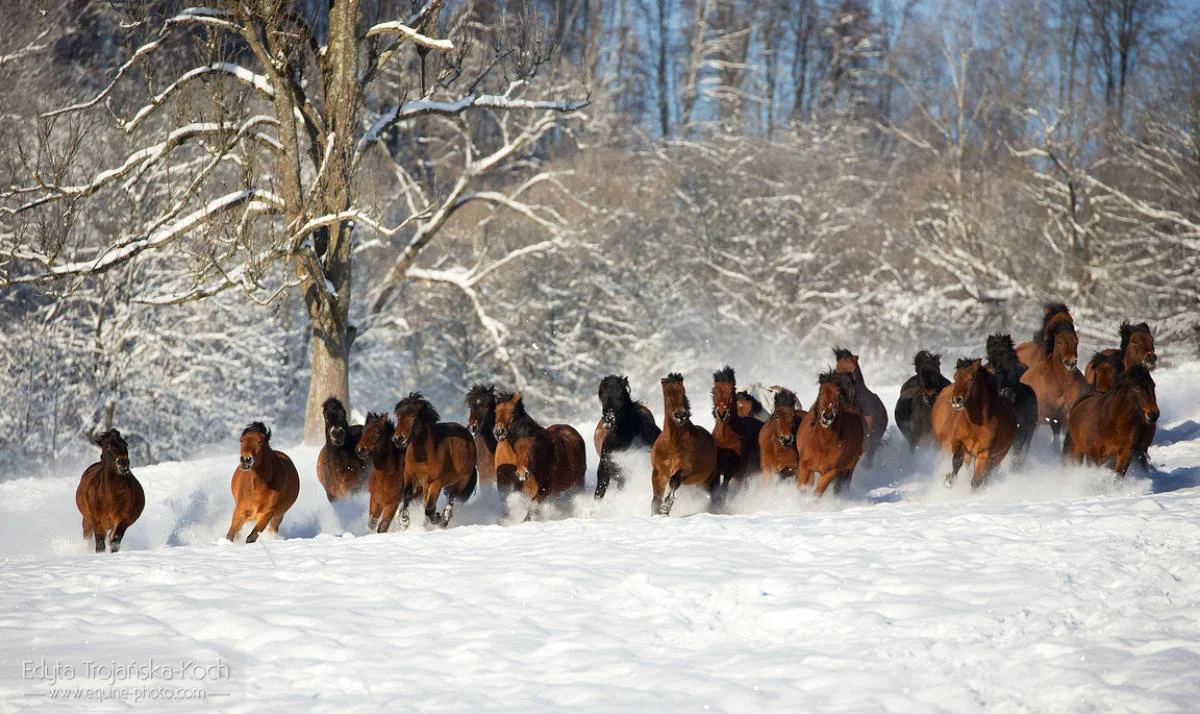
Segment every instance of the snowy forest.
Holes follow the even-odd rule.
[[[1164,359],[1194,357],[1200,337],[1200,7],[1170,0],[411,0],[322,3],[301,0],[63,1],[5,4],[0,68],[0,467],[7,476],[94,451],[88,436],[119,425],[138,463],[185,457],[200,446],[231,440],[249,419],[266,419],[282,433],[320,433],[320,400],[339,394],[357,410],[388,409],[400,395],[420,389],[453,419],[470,383],[519,387],[542,414],[595,414],[595,386],[605,373],[627,373],[640,397],[667,371],[711,370],[729,361],[744,379],[779,381],[829,363],[832,344],[850,343],[881,378],[901,377],[917,347],[976,351],[986,333],[1006,329],[1026,340],[1048,298],[1069,303],[1086,345],[1114,342],[1120,319],[1149,320]]]

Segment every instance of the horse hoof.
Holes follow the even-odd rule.
[[[952,488],[954,484],[955,478],[952,474],[949,474],[944,477],[944,486],[947,488]]]
[[[121,544],[119,540],[115,540],[109,544],[109,552],[114,553],[120,552],[119,551]]]
[[[245,543],[251,544],[256,542],[258,538],[258,533],[252,532],[247,536]]]

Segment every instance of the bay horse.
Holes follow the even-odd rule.
[[[845,348],[835,347],[834,352],[836,360],[835,370],[848,375],[852,382],[852,398],[865,423],[867,436],[864,458],[866,467],[871,468],[874,462],[874,456],[886,434],[888,423],[888,413],[885,405],[878,395],[867,388],[859,362],[859,357]]]
[[[1049,352],[1047,345],[1047,339],[1052,328],[1062,324],[1068,324],[1074,332],[1074,322],[1066,305],[1060,302],[1050,302],[1043,305],[1044,312],[1042,325],[1034,334],[1032,340],[1020,344],[1015,347],[1019,361],[1028,367],[1032,367],[1045,359]]]
[[[1125,370],[1122,358],[1113,350],[1103,350],[1094,354],[1089,361],[1085,371],[1085,380],[1095,392],[1105,392],[1110,389],[1118,376]]]
[[[775,392],[771,416],[759,432],[758,440],[760,467],[765,485],[773,485],[783,478],[796,478],[799,460],[795,438],[799,424],[805,413],[800,407],[796,395],[789,390],[782,388]]]
[[[331,502],[345,498],[365,487],[370,468],[368,463],[359,457],[356,448],[362,433],[362,425],[349,425],[345,408],[339,399],[330,396],[323,404],[322,408],[325,425],[325,442],[319,453],[316,467],[318,480],[324,488],[327,498]]]
[[[467,428],[474,438],[477,457],[477,466],[481,483],[485,485],[495,486],[497,482],[497,473],[496,456],[497,442],[493,434],[495,419],[495,389],[493,385],[474,384],[468,391],[464,401],[469,410]]]
[[[512,450],[515,464],[514,475],[518,485],[537,504],[543,503],[553,497],[574,492],[584,487],[586,466],[586,449],[584,440],[577,430],[566,424],[553,424],[544,428],[526,412],[521,392],[498,394],[494,434],[498,441],[507,444]],[[532,508],[526,519],[532,515]]]
[[[633,400],[627,376],[609,375],[601,380],[598,389],[598,397],[601,406],[602,416],[594,431],[594,443],[599,459],[595,499],[603,499],[611,481],[615,479],[619,488],[624,486],[624,477],[621,468],[613,459],[613,454],[635,448],[651,448],[661,432],[656,423],[652,413],[644,404]]]
[[[368,491],[370,495],[368,513],[368,528],[379,533],[386,533],[399,510],[402,530],[409,527],[408,507],[414,495],[405,473],[406,450],[397,448],[392,439],[396,425],[387,414],[371,412],[367,415],[357,449],[360,458],[371,461],[371,469],[368,481]]]
[[[683,485],[703,487],[713,496],[720,486],[720,474],[717,468],[717,451],[712,435],[705,429],[692,423],[690,405],[685,389],[683,376],[678,373],[670,373],[660,381],[663,393],[664,422],[662,431],[651,449],[653,497],[651,515],[669,516],[678,488]]]
[[[1085,395],[1072,408],[1067,418],[1064,455],[1079,463],[1085,461],[1098,465],[1111,464],[1117,476],[1124,477],[1141,444],[1152,440],[1160,413],[1156,402],[1155,385],[1148,369],[1139,363],[1118,375],[1110,389],[1105,392]],[[1150,438],[1146,439],[1147,430]]]
[[[77,486],[76,503],[82,517],[82,532],[85,540],[94,538],[95,552],[118,552],[125,532],[140,517],[145,505],[144,489],[131,471],[127,444],[118,429],[111,429],[96,436],[92,442],[101,448],[101,460],[85,469]]]
[[[818,474],[815,489],[816,495],[822,495],[831,484],[836,494],[851,481],[854,471],[866,448],[867,434],[865,421],[853,399],[854,383],[849,375],[831,369],[818,376],[819,389],[816,401],[800,422],[795,439],[798,455],[797,485],[803,487],[813,485],[813,474]]]
[[[1030,386],[1035,391],[1038,408],[1038,418],[1049,423],[1054,439],[1058,440],[1062,425],[1068,411],[1075,402],[1088,388],[1082,374],[1077,368],[1078,337],[1072,323],[1060,322],[1051,327],[1045,338],[1043,358],[1022,374],[1020,381]]]
[[[967,456],[974,460],[974,473],[971,484],[973,490],[985,485],[988,478],[1003,460],[1014,443],[1017,430],[1017,417],[1013,404],[1000,395],[994,379],[977,358],[958,359],[952,383],[940,393],[934,405],[932,418],[935,433],[942,447],[952,455],[952,467],[943,480],[947,488],[952,487]]]
[[[394,409],[395,423],[392,439],[395,448],[405,451],[404,473],[409,492],[423,497],[425,517],[432,523],[448,526],[456,499],[466,501],[474,494],[479,479],[475,441],[467,428],[455,422],[440,422],[440,416],[431,403],[418,392],[413,392],[396,404]],[[443,491],[448,502],[440,514],[435,511],[438,498]]]
[[[1143,366],[1149,371],[1153,371],[1158,363],[1153,335],[1148,324],[1143,322],[1136,325],[1124,320],[1118,328],[1121,340],[1119,349],[1105,349],[1096,354],[1106,357],[1098,363],[1095,357],[1088,364],[1084,374],[1087,382],[1099,391],[1106,391],[1115,375],[1111,369],[1114,359],[1119,366],[1117,372],[1127,370],[1138,364]],[[1105,370],[1105,374],[1095,375],[1097,369]]]
[[[254,525],[245,542],[254,544],[264,528],[277,535],[284,514],[296,502],[300,488],[299,475],[291,459],[283,452],[272,449],[270,443],[271,431],[261,422],[255,421],[244,428],[240,441],[240,461],[231,478],[231,489],[235,502],[231,523],[225,539],[232,542],[246,522],[253,521]]]
[[[1027,369],[1018,358],[1010,335],[997,333],[989,336],[986,343],[987,368],[995,378],[997,388],[1001,396],[1013,404],[1017,420],[1017,429],[1014,442],[1014,466],[1019,468],[1022,464],[1038,422],[1038,402],[1036,394],[1032,388],[1020,380]]]
[[[932,425],[932,407],[938,395],[951,382],[940,372],[940,355],[923,350],[916,352],[913,362],[915,374],[906,380],[902,386],[894,411],[897,426],[910,445],[910,450],[914,451],[920,446],[936,442]]]
[[[715,420],[712,436],[717,449],[717,469],[723,479],[721,486],[727,492],[734,483],[743,487],[748,476],[759,471],[758,437],[764,423],[750,416],[742,417],[737,415],[736,396],[736,380],[733,368],[727,365],[713,374],[712,398],[713,402],[712,414]]]

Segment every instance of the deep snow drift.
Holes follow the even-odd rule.
[[[1200,364],[1155,373],[1163,416],[1152,456],[1159,473],[1117,483],[1099,469],[1061,468],[1042,434],[1027,473],[1004,473],[985,493],[970,494],[965,477],[949,492],[940,485],[945,459],[911,458],[895,432],[878,468],[858,474],[847,497],[817,501],[787,488],[755,488],[735,501],[732,516],[702,514],[704,497],[682,492],[672,519],[650,519],[647,468],[638,464],[630,487],[596,507],[586,495],[566,509],[579,517],[519,524],[492,492],[457,510],[449,530],[364,535],[365,498],[331,509],[314,479],[315,450],[289,448],[302,474],[301,498],[285,519],[281,536],[250,546],[222,542],[232,502],[228,487],[236,455],[134,469],[147,491],[147,509],[116,556],[87,554],[72,496],[78,476],[0,482],[0,698],[0,710],[56,707],[65,686],[146,684],[115,665],[187,661],[212,668],[182,709],[376,711],[382,706],[424,710],[743,711],[967,711],[1180,711],[1200,700],[1200,447]],[[707,390],[690,384],[698,404]],[[85,677],[85,660],[102,668]],[[879,390],[890,407],[893,390]]]

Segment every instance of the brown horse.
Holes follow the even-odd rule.
[[[1122,359],[1115,350],[1103,350],[1094,354],[1087,364],[1085,371],[1085,380],[1095,392],[1107,392],[1112,386],[1119,375],[1125,370]]]
[[[1086,395],[1075,404],[1067,418],[1067,433],[1064,442],[1064,454],[1079,462],[1086,461],[1099,465],[1111,462],[1118,476],[1124,476],[1142,444],[1152,440],[1159,415],[1155,394],[1155,385],[1148,369],[1139,363],[1119,374],[1109,391]]]
[[[387,531],[399,510],[402,530],[409,526],[408,507],[414,494],[405,473],[406,451],[396,447],[392,440],[395,426],[391,418],[386,414],[368,413],[357,448],[360,458],[369,459],[372,465],[368,483],[368,491],[370,495],[368,515],[368,528],[383,533]]]
[[[540,504],[552,497],[583,489],[586,469],[586,449],[584,440],[577,430],[567,424],[558,424],[542,427],[526,413],[521,393],[497,395],[495,435],[499,442],[506,443],[511,447],[516,465],[516,478],[520,488]]]
[[[677,489],[682,485],[699,486],[714,494],[720,484],[720,474],[717,468],[717,450],[711,434],[707,430],[692,423],[689,403],[681,373],[671,373],[661,380],[664,405],[664,426],[651,451],[653,496],[652,515],[669,516]]]
[[[915,374],[902,385],[900,394],[894,410],[897,427],[908,442],[912,452],[921,446],[936,442],[932,426],[932,407],[938,395],[950,382],[940,372],[940,355],[922,350],[914,355],[914,366]]]
[[[764,405],[764,401],[773,404],[774,395],[784,388],[777,386],[766,387],[760,383],[755,383],[739,388],[736,395],[737,411],[738,417],[752,417],[765,424],[771,417],[771,413]]]
[[[252,422],[243,431],[240,442],[240,462],[231,479],[231,489],[235,502],[231,525],[225,537],[232,542],[246,522],[254,520],[254,525],[245,542],[254,543],[265,528],[276,535],[285,512],[294,504],[299,494],[300,482],[297,470],[291,460],[285,453],[271,449],[270,441],[271,431],[261,422]]]
[[[497,443],[493,433],[495,418],[495,389],[493,385],[476,384],[470,388],[464,401],[469,410],[467,428],[475,440],[477,459],[477,466],[481,484],[495,486],[497,482],[496,461],[496,453]]]
[[[723,479],[721,486],[727,492],[735,483],[739,488],[744,486],[749,475],[759,471],[759,435],[764,423],[752,417],[741,417],[737,415],[736,397],[737,391],[734,369],[728,365],[713,373],[712,400],[715,423],[712,436],[717,449],[718,471]]]
[[[1089,389],[1077,367],[1078,338],[1072,323],[1060,322],[1051,327],[1044,341],[1045,356],[1021,375],[1020,381],[1030,386],[1036,395],[1039,419],[1049,423],[1053,437],[1057,440],[1067,413],[1076,400]]]
[[[818,475],[815,492],[821,496],[832,483],[836,494],[851,481],[854,471],[866,448],[867,434],[865,421],[853,399],[854,385],[851,377],[845,373],[831,370],[818,375],[819,390],[817,399],[798,426],[795,439],[798,455],[797,486],[807,487],[813,484],[813,473]]]
[[[1015,348],[1019,361],[1028,367],[1032,367],[1045,359],[1052,347],[1052,339],[1049,348],[1047,339],[1052,329],[1059,325],[1065,324],[1069,325],[1074,332],[1074,323],[1067,307],[1062,303],[1051,302],[1043,305],[1044,316],[1041,328],[1035,332],[1031,341],[1021,343]]]
[[[764,484],[773,485],[783,478],[796,478],[799,461],[796,445],[795,435],[804,414],[794,393],[786,389],[780,389],[775,392],[773,410],[769,419],[760,431],[758,439],[760,466]]]
[[[858,356],[843,348],[838,347],[834,349],[836,361],[835,370],[848,375],[852,382],[852,398],[865,423],[867,436],[864,458],[866,467],[871,468],[874,462],[874,456],[886,434],[888,423],[888,410],[879,396],[867,388],[859,362]]]
[[[1085,380],[1098,391],[1107,391],[1116,375],[1111,369],[1114,359],[1119,367],[1117,372],[1126,370],[1140,364],[1150,371],[1154,370],[1157,364],[1154,338],[1148,324],[1144,322],[1135,325],[1127,321],[1123,321],[1118,329],[1121,338],[1120,349],[1104,349],[1096,355],[1103,355],[1105,359],[1097,361],[1095,357],[1089,363],[1085,371]],[[1095,372],[1098,367],[1106,373],[1098,375]]]
[[[1017,432],[1017,417],[1013,403],[1001,396],[992,376],[983,366],[980,359],[959,359],[951,385],[942,390],[934,405],[932,420],[935,433],[943,448],[952,454],[952,470],[943,478],[946,488],[952,487],[965,458],[969,456],[974,460],[974,473],[971,483],[973,490],[986,485],[986,480],[1002,461],[1014,443]]]
[[[658,427],[650,410],[643,404],[632,399],[628,380],[625,376],[609,375],[602,379],[598,388],[598,396],[602,411],[602,416],[594,431],[594,443],[599,459],[595,497],[599,501],[604,497],[611,480],[616,480],[618,487],[623,486],[624,476],[620,467],[613,458],[613,454],[635,448],[651,448],[661,431]]]
[[[395,424],[392,441],[395,448],[405,451],[404,472],[409,492],[423,495],[425,517],[432,523],[448,526],[456,499],[467,500],[474,494],[478,481],[475,441],[466,427],[452,422],[439,422],[439,415],[433,405],[419,393],[411,393],[395,405]],[[447,504],[440,515],[434,510],[441,491],[447,495]]]
[[[83,539],[95,538],[95,552],[104,552],[107,546],[112,553],[118,552],[125,532],[140,517],[145,505],[144,490],[131,471],[127,444],[118,429],[112,429],[95,437],[92,442],[102,449],[101,461],[88,467],[82,475],[76,491],[76,504],[82,516]]]
[[[349,425],[345,408],[337,397],[331,397],[323,403],[323,413],[325,424],[325,442],[317,458],[317,475],[330,502],[345,498],[365,487],[370,468],[368,463],[358,456],[356,448],[362,433],[362,425]]]

